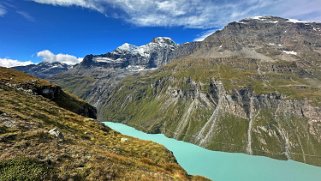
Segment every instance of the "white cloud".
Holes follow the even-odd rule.
[[[229,22],[239,20],[248,17],[259,15],[269,15],[308,20],[321,16],[321,0],[316,0],[312,1],[308,0],[233,0],[226,1],[212,0],[126,0],[33,0],[34,2],[59,6],[77,6],[92,9],[104,14],[110,15],[113,14],[114,16],[137,26],[180,26],[190,28],[201,28],[206,29],[210,28],[221,27],[225,25]],[[115,15],[115,12],[108,14],[108,10],[118,10],[119,13]]]
[[[34,64],[30,61],[21,61],[12,59],[4,58],[0,58],[0,67],[6,67],[8,68],[18,66],[25,66],[30,64]]]
[[[213,33],[217,31],[217,29],[211,29],[213,30],[209,30],[204,32],[194,39],[193,41],[202,41],[209,36],[213,34]]]
[[[42,50],[44,51],[39,51],[37,54],[38,57],[41,57],[43,62],[50,62],[48,63],[58,62],[67,64],[72,65],[79,63],[82,61],[82,58],[79,58],[71,55],[65,54],[60,54],[62,53],[56,54],[55,54],[48,50]]]
[[[52,63],[57,62],[64,63],[70,65],[74,65],[81,62],[83,58],[79,58],[71,55],[58,53],[60,54],[55,54],[48,50],[38,51],[37,56],[39,57],[43,60],[40,61],[45,62]],[[6,58],[0,58],[0,67],[6,67],[8,68],[18,66],[25,66],[31,64],[35,64],[31,61],[24,61]]]
[[[95,10],[102,13],[104,12],[104,8],[99,4],[103,2],[103,0],[31,0],[37,3],[46,4],[48,4],[56,6],[77,6],[81,7]]]

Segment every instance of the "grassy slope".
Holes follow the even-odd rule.
[[[8,71],[7,69],[1,68],[1,83],[6,85],[6,83],[10,86],[22,89],[31,90],[36,93],[40,94],[56,103],[59,106],[63,108],[78,114],[89,117],[94,118],[96,117],[96,112],[95,108],[84,101],[73,95],[67,92],[62,91],[60,87],[50,84],[47,80],[37,79],[29,75],[23,73],[16,70],[12,70]],[[45,94],[43,92],[44,88],[45,89],[53,91],[53,92]]]
[[[204,180],[203,178],[197,177],[189,177],[186,173],[176,162],[172,154],[162,146],[149,141],[144,141],[122,135],[104,126],[93,119],[84,117],[59,107],[57,103],[38,95],[31,94],[24,91],[9,87],[3,83],[9,81],[15,84],[23,84],[34,80],[34,78],[13,70],[0,68],[0,106],[0,180],[22,180],[57,179],[66,180],[70,178],[77,180],[81,180],[85,179],[92,180],[121,179],[119,180]],[[53,128],[58,128],[64,136],[63,141],[47,133]],[[45,81],[37,80],[39,84],[49,85]],[[128,138],[127,142],[120,142],[121,138]]]

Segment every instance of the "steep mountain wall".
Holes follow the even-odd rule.
[[[262,155],[282,159],[292,159],[315,165],[321,165],[320,154],[320,138],[321,72],[321,24],[317,23],[298,22],[276,17],[259,17],[230,23],[223,29],[218,31],[201,42],[193,42],[177,46],[167,56],[166,65],[159,66],[156,70],[147,68],[142,71],[135,71],[117,67],[108,70],[103,66],[88,66],[71,70],[69,74],[59,76],[52,79],[63,87],[87,100],[98,108],[98,119],[122,122],[152,133],[164,133],[169,136],[194,143],[210,149]],[[131,50],[134,47],[124,46]]]
[[[280,159],[292,159],[316,165],[321,165],[320,153],[321,149],[321,113],[320,102],[317,103],[303,97],[295,99],[291,98],[291,94],[284,92],[263,90],[265,92],[259,92],[265,85],[259,85],[255,87],[247,86],[240,88],[225,82],[224,77],[217,77],[208,75],[208,80],[199,80],[195,77],[179,77],[163,70],[140,78],[128,78],[114,93],[104,108],[105,119],[123,122],[150,133],[163,133],[170,137],[190,142],[210,149],[234,152],[244,152],[250,154],[263,155]],[[320,91],[315,93],[320,95]]]

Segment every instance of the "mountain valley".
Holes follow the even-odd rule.
[[[279,159],[291,159],[314,165],[321,165],[321,51],[321,23],[302,22],[276,17],[254,17],[231,23],[208,37],[204,41],[187,43],[179,45],[169,38],[155,38],[148,45],[139,46],[124,44],[113,51],[102,55],[87,55],[81,63],[68,70],[49,78],[49,80],[59,85],[68,91],[84,99],[97,108],[97,116],[100,121],[110,121],[121,122],[150,133],[162,133],[170,137],[196,144],[209,149],[231,152],[240,152],[256,155],[262,155]]]

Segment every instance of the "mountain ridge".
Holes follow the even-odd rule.
[[[321,63],[321,34],[318,30],[321,24],[313,23],[292,22],[287,19],[272,17],[261,18],[248,19],[230,23],[223,29],[212,34],[202,42],[188,55],[173,61],[158,70],[136,77],[129,77],[121,82],[114,90],[103,108],[105,117],[111,120],[117,120],[152,133],[163,133],[170,137],[190,142],[210,149],[233,152],[242,152],[250,154],[263,155],[280,159],[291,159],[320,166],[320,141],[321,130],[319,129],[321,121],[320,109],[321,81],[320,71]]]
[[[66,71],[73,67],[70,65],[58,62],[48,63],[50,62],[42,62],[38,64],[32,64],[25,66],[20,66],[14,67],[15,69],[26,73],[40,78],[49,78],[53,76]]]

